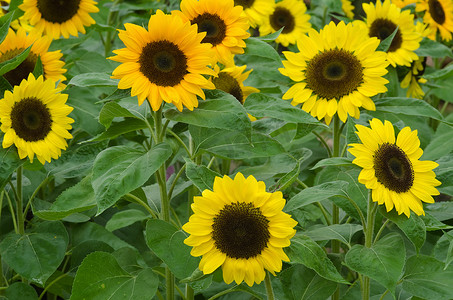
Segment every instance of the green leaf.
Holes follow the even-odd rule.
[[[435,258],[441,261],[445,262],[444,271],[453,261],[453,231],[449,231],[444,233],[440,239],[436,242],[433,253]]]
[[[2,76],[0,76],[0,95],[4,95],[5,91],[12,91],[13,89],[12,85]]]
[[[134,119],[128,118],[119,122],[115,122],[104,132],[91,139],[86,141],[87,142],[110,140],[114,139],[119,136],[127,133],[136,131],[138,130],[147,128],[146,122],[140,119]]]
[[[104,86],[108,86],[117,87],[119,81],[116,79],[111,79],[109,74],[105,73],[85,73],[74,76],[69,82],[68,85],[72,85],[80,87],[89,87]]]
[[[354,166],[354,164],[352,164],[352,160],[351,158],[341,157],[332,157],[334,158],[329,158],[323,159],[317,162],[314,167],[311,168],[311,170],[313,170],[321,167],[332,166]]]
[[[407,260],[405,273],[403,279],[402,285],[404,290],[415,296],[425,299],[434,299],[445,300],[453,298],[453,271],[443,271],[444,264],[434,258],[429,256],[419,255],[418,256],[414,255]]]
[[[129,209],[122,211],[118,212],[112,216],[112,218],[108,221],[107,222],[105,226],[106,229],[111,232],[118,229],[128,226],[136,222],[144,220],[150,217],[143,212],[143,211],[135,209]]]
[[[315,241],[331,240],[335,239],[351,247],[351,240],[353,235],[357,232],[362,230],[364,228],[360,225],[354,224],[336,224],[328,226],[323,225],[315,226],[309,228],[305,231],[303,233],[311,238]]]
[[[0,45],[4,41],[9,31],[11,20],[12,22],[15,13],[16,12],[12,11],[7,14],[1,17],[0,20],[1,24],[2,24],[0,28]]]
[[[245,101],[244,106],[248,112],[255,117],[261,118],[262,117],[270,117],[293,123],[315,125],[327,128],[327,127],[309,114],[298,107],[291,105],[289,101],[284,100],[266,95],[261,93],[254,93],[247,97],[247,101]]]
[[[37,300],[38,296],[36,290],[31,286],[25,283],[20,282],[16,282],[8,286],[8,287],[5,291],[5,295],[7,299],[14,300]]]
[[[278,30],[277,31],[267,35],[258,37],[253,37],[255,38],[264,41],[268,42],[275,41],[276,38],[280,35],[284,28],[283,27]]]
[[[21,53],[14,57],[6,61],[0,63],[0,76],[1,76],[14,69],[20,65],[28,56],[32,46],[31,44],[30,46],[21,52]]]
[[[273,284],[276,295],[278,299],[278,294],[286,295],[284,299],[295,300],[323,300],[328,299],[335,291],[337,287],[337,283],[325,279],[312,270],[302,265],[294,265],[280,272],[277,278],[278,278],[282,285],[277,285]],[[294,286],[294,283],[297,283],[297,288],[288,288]]]
[[[296,234],[291,240],[291,245],[287,248],[284,249],[292,263],[300,263],[313,270],[322,277],[329,280],[340,283],[349,284],[338,272],[331,260],[327,256],[325,251],[315,242],[305,235]]]
[[[185,108],[181,113],[175,109],[170,109],[165,112],[165,118],[171,120],[201,127],[214,128],[232,131],[236,134],[240,133],[250,140],[251,130],[251,122],[244,108],[236,98],[222,91],[210,91],[206,93],[207,95],[207,100],[199,102],[199,107],[191,111]]]
[[[80,265],[87,255],[94,252],[99,251],[110,253],[114,252],[114,250],[111,246],[106,243],[102,241],[94,240],[88,240],[79,244],[72,249],[72,253],[70,261],[71,269],[76,268]],[[124,249],[123,247],[119,249]]]
[[[437,70],[428,74],[425,73],[422,77],[428,80],[437,79],[448,77],[452,77],[449,75],[453,74],[453,64],[451,64],[440,70]]]
[[[249,37],[249,38],[245,40],[246,45],[245,52],[244,54],[249,55],[257,56],[273,60],[278,62],[282,67],[280,56],[276,50],[271,46],[269,44],[258,38],[253,37]]]
[[[119,117],[136,118],[140,118],[132,114],[128,109],[124,108],[115,102],[107,102],[103,107],[100,112],[99,118],[99,122],[107,128],[109,128],[114,118]]]
[[[0,253],[3,259],[9,266],[26,279],[41,285],[45,283],[48,278],[52,275],[63,260],[68,244],[68,237],[65,227],[59,222],[43,223],[34,228],[34,231],[23,235],[17,234],[11,234],[5,237],[0,244]],[[48,226],[49,223],[53,225]]]
[[[6,149],[2,147],[0,149],[0,190],[4,190],[3,189],[9,180],[10,177],[17,168],[25,163],[25,160],[20,160],[16,150],[11,147]]]
[[[33,214],[42,219],[49,220],[60,220],[72,214],[85,211],[95,207],[96,206],[96,202],[93,189],[91,183],[92,176],[90,175],[84,178],[77,184],[69,188],[61,193],[48,209],[42,210],[37,209],[33,203],[32,204]],[[77,202],[73,200],[77,198]]]
[[[182,230],[178,230],[175,226],[162,220],[152,219],[147,222],[146,229],[146,239],[148,247],[167,265],[177,278],[182,279],[189,277],[198,266],[199,262],[199,258],[194,257],[190,255],[191,247],[185,245],[183,241],[187,236]]]
[[[44,71],[42,63],[41,58],[42,57],[38,56],[33,72],[34,77],[37,78],[45,73],[44,72]]]
[[[269,136],[253,132],[251,138],[251,142],[244,135],[239,135],[235,132],[215,129],[202,128],[202,127],[189,126],[189,130],[192,136],[198,151],[200,149],[212,154],[223,158],[236,159],[247,159],[263,157],[267,157],[278,154],[285,153],[285,150],[279,142]]]
[[[292,170],[281,177],[275,185],[276,186],[271,187],[270,190],[277,190],[283,191],[289,187],[298,177],[300,173],[300,162],[297,162],[296,165],[293,170]]]
[[[426,229],[425,224],[421,218],[413,213],[411,215],[409,219],[406,215],[398,215],[396,211],[394,210],[387,212],[385,208],[381,207],[379,211],[382,215],[396,224],[400,228],[413,244],[416,248],[417,253],[423,245],[425,241],[426,237]]]
[[[395,36],[399,29],[399,26],[397,26],[393,32],[388,37],[383,40],[381,40],[379,45],[376,50],[376,51],[380,51],[387,52]]]
[[[453,138],[453,131],[452,130],[438,135],[431,138],[429,144],[425,148],[423,154],[423,160],[437,160],[442,157],[451,153],[453,149],[453,143],[450,142]],[[439,166],[438,168],[434,169],[436,174],[438,174],[438,172],[443,166]],[[449,164],[451,169],[453,169],[453,165]],[[445,182],[441,181],[443,184]]]
[[[435,58],[439,58],[439,57],[443,58],[447,56],[451,57],[453,58],[452,50],[447,46],[439,42],[434,41],[426,37],[424,37],[420,44],[419,48],[415,50],[415,53],[419,56],[426,57],[430,56]]]
[[[129,299],[133,300],[152,299],[157,290],[159,279],[152,269],[145,269],[134,275],[130,274],[122,269],[116,260],[111,254],[103,252],[95,252],[88,255],[81,264],[76,274],[72,291],[71,300],[83,300],[87,299],[94,300],[102,300],[106,299],[115,300]]]
[[[132,246],[105,229],[104,227],[98,224],[91,222],[87,222],[85,223],[77,224],[73,226],[71,233],[72,241],[72,245],[76,246],[88,241],[92,240],[101,241],[107,244],[111,247],[116,250],[126,247],[132,248]]]
[[[375,101],[377,111],[414,116],[420,116],[432,118],[438,120],[443,121],[443,118],[439,111],[426,102],[419,99],[400,97],[391,97],[387,98],[382,98]]]
[[[348,183],[344,181],[336,181],[332,182],[328,182],[312,187],[307,188],[303,190],[291,198],[288,202],[284,209],[285,212],[290,212],[296,209],[307,205],[312,203],[319,202],[334,196],[343,196],[347,195],[346,188]]]
[[[186,162],[186,175],[201,192],[207,189],[212,190],[213,185],[215,177],[221,177],[223,176],[211,170],[204,166],[197,165],[192,162]]]
[[[436,218],[427,212],[425,210],[425,216],[421,216],[421,219],[424,221],[426,230],[428,231],[443,230],[449,229],[453,229],[453,226],[448,225],[441,222]]]
[[[172,154],[171,148],[166,143],[162,143],[155,146],[146,153],[135,149],[124,146],[118,146],[109,148],[101,152],[97,157],[94,163],[92,184],[98,206],[98,214],[102,213],[103,211],[111,206],[124,195],[142,186]]]
[[[351,269],[375,280],[393,293],[394,293],[397,282],[401,275],[405,260],[405,248],[403,240],[399,234],[391,233],[382,238],[370,248],[368,248],[362,245],[354,245],[347,253],[345,259],[346,265]]]

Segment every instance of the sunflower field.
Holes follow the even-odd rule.
[[[96,0],[2,0],[0,18],[0,300],[172,300],[235,299],[324,300],[453,300],[453,0]]]

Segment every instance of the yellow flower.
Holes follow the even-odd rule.
[[[235,5],[239,5],[243,7],[243,11],[245,15],[248,19],[250,26],[254,28],[262,24],[264,18],[272,13],[275,5],[275,0],[234,0]]]
[[[282,31],[275,41],[280,44],[286,47],[290,44],[295,44],[301,37],[305,35],[311,27],[311,24],[309,23],[310,15],[306,13],[307,9],[305,3],[301,0],[284,0],[277,3],[273,11],[268,16],[260,27],[260,35],[266,35],[277,31],[284,27]]]
[[[433,203],[432,195],[440,195],[435,186],[441,185],[439,181],[435,179],[435,174],[432,170],[439,165],[432,161],[419,161],[423,153],[417,134],[417,130],[412,131],[409,127],[402,128],[395,140],[394,128],[388,120],[383,124],[378,118],[370,121],[371,128],[356,124],[357,131],[356,133],[363,144],[350,144],[349,152],[356,157],[353,163],[363,168],[357,180],[372,191],[372,199],[379,204],[385,204],[387,211],[392,210],[394,206],[399,215],[403,213],[409,218],[411,210],[418,215],[424,215],[422,202]]]
[[[14,144],[17,148],[20,159],[28,157],[32,163],[35,156],[43,164],[61,156],[61,150],[67,149],[67,143],[65,139],[69,139],[73,137],[68,131],[73,127],[69,125],[75,121],[67,115],[74,109],[66,104],[68,95],[59,93],[55,86],[55,82],[49,79],[45,80],[40,75],[36,80],[33,74],[29,74],[28,79],[24,79],[19,85],[14,87],[13,92],[6,91],[3,99],[0,100],[0,119],[1,125],[0,129],[5,133],[2,145],[4,149]]]
[[[224,281],[228,284],[234,281],[239,284],[244,280],[250,287],[255,283],[259,284],[264,279],[266,274],[265,269],[274,274],[282,269],[282,261],[290,261],[282,249],[290,245],[290,240],[296,232],[293,228],[297,223],[287,214],[282,212],[285,202],[281,192],[267,193],[264,182],[258,181],[252,176],[246,178],[240,172],[232,179],[226,175],[222,178],[216,177],[214,182],[213,191],[204,190],[201,197],[194,197],[194,202],[191,207],[194,213],[182,228],[191,235],[183,243],[193,247],[191,255],[196,257],[203,256],[198,267],[205,274],[210,274],[218,268],[222,267]]]
[[[198,33],[197,28],[176,15],[167,15],[159,10],[150,18],[147,30],[140,26],[128,23],[124,25],[127,30],[119,30],[119,37],[127,47],[112,51],[117,55],[109,59],[123,63],[113,71],[113,78],[120,79],[118,89],[126,89],[131,88],[131,96],[137,96],[139,105],[147,98],[151,105],[153,110],[157,111],[161,106],[162,102],[172,103],[181,111],[184,106],[191,110],[198,105],[197,95],[205,100],[205,95],[202,88],[214,89],[214,85],[201,74],[215,75],[214,71],[208,67],[212,60],[213,52],[209,44],[201,43],[206,33]]]
[[[423,18],[425,24],[429,24],[432,31],[428,37],[435,41],[437,30],[439,30],[442,39],[449,42],[452,38],[453,26],[453,1],[449,0],[420,0],[416,5],[416,11],[418,12],[425,11],[425,14]]]
[[[386,53],[375,51],[380,42],[376,37],[371,38],[362,32],[359,26],[354,26],[350,23],[346,25],[343,21],[336,25],[332,22],[323,28],[319,33],[313,29],[309,31],[308,36],[302,36],[297,45],[300,52],[296,53],[287,51],[283,53],[288,60],[283,61],[284,68],[278,69],[282,74],[297,82],[283,95],[283,99],[293,99],[291,104],[296,105],[303,103],[302,109],[320,120],[324,118],[328,125],[336,113],[344,123],[349,115],[356,118],[360,117],[359,106],[369,110],[375,110],[374,102],[369,98],[375,95],[387,91],[385,84],[389,82],[382,77],[387,73]]]
[[[387,52],[387,59],[392,66],[401,65],[410,66],[410,63],[418,58],[414,51],[419,48],[420,42],[422,38],[421,34],[417,31],[414,22],[414,17],[409,10],[402,10],[388,0],[382,2],[378,0],[375,5],[363,3],[363,8],[366,14],[366,26],[363,27],[365,32],[371,37],[377,37],[382,41],[392,34],[397,27],[398,29]],[[358,23],[363,24],[362,21],[355,21]]]
[[[32,32],[27,35],[24,28],[19,28],[16,34],[12,29],[10,29],[5,39],[0,45],[0,62],[6,61],[18,55],[31,45],[33,45],[28,56],[19,66],[3,75],[5,79],[7,79],[12,86],[20,84],[23,79],[27,79],[30,73],[32,73],[35,67],[38,57],[40,57],[43,66],[44,76],[45,79],[50,79],[56,82],[66,80],[66,78],[63,74],[67,71],[63,68],[65,63],[60,59],[63,55],[60,50],[47,52],[52,40],[47,36],[42,36],[36,32]],[[60,88],[65,85],[59,84]]]
[[[21,27],[25,29],[26,32],[30,32],[33,28],[33,27],[29,25],[28,21],[23,17],[25,16],[22,16],[17,19],[11,22],[10,27],[11,27],[16,30],[17,30]],[[0,9],[0,17],[6,15],[4,14],[8,13],[8,10],[5,10],[5,6],[4,5],[8,4],[8,8],[11,1],[12,0],[3,0],[2,2],[1,0],[2,6]]]
[[[392,0],[391,2],[397,6],[397,7],[402,8],[403,8],[409,5],[417,2],[417,0]]]
[[[22,4],[18,7],[24,11],[24,18],[29,20],[30,25],[34,26],[39,33],[44,33],[57,40],[61,35],[65,38],[69,38],[69,35],[78,36],[78,32],[84,33],[86,32],[84,26],[89,26],[95,23],[94,19],[88,14],[98,12],[99,10],[96,6],[96,2],[92,0],[61,0],[57,1],[53,0],[24,0]]]
[[[180,4],[181,11],[173,11],[172,14],[177,14],[186,21],[190,21],[193,24],[197,24],[199,32],[206,32],[206,35],[202,42],[205,43],[210,43],[215,51],[215,60],[225,64],[232,63],[234,54],[242,54],[246,45],[243,39],[247,39],[250,35],[247,31],[249,28],[248,18],[243,15],[243,10],[242,6],[234,6],[234,0],[228,0],[217,1],[207,0],[182,0]]]
[[[353,19],[354,17],[354,13],[353,11],[355,7],[352,4],[350,0],[341,0],[342,4],[342,9],[346,16],[347,17],[350,19]]]

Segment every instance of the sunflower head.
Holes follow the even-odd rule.
[[[387,52],[387,59],[392,66],[400,65],[409,66],[411,62],[419,58],[414,51],[419,48],[420,41],[422,40],[422,36],[417,30],[414,23],[414,17],[409,10],[400,11],[402,10],[388,0],[382,2],[378,0],[375,4],[364,3],[363,8],[366,14],[366,25],[360,21],[355,21],[359,26],[363,26],[363,30],[371,37],[377,37],[381,42],[388,37],[397,29],[396,33]]]
[[[310,15],[306,13],[307,9],[305,3],[301,0],[284,0],[275,4],[274,10],[265,18],[263,23],[260,27],[260,35],[266,35],[278,31],[283,27],[281,34],[276,38],[276,42],[286,47],[297,42],[302,36],[306,34],[311,27],[311,23],[309,23]]]
[[[15,86],[13,92],[6,91],[3,99],[0,100],[0,119],[1,125],[0,129],[5,133],[2,145],[4,149],[14,144],[17,147],[20,159],[28,157],[32,163],[35,155],[42,164],[51,161],[51,158],[56,159],[61,155],[61,150],[66,149],[67,145],[66,139],[73,138],[69,131],[73,127],[69,125],[75,121],[67,116],[74,109],[66,104],[67,95],[58,93],[58,91],[55,87],[55,82],[51,80],[45,80],[40,75],[36,80],[33,74],[29,74],[28,79],[24,80],[17,86]]]
[[[389,82],[382,77],[387,73],[386,53],[375,50],[380,42],[376,37],[371,38],[364,34],[359,27],[341,22],[337,25],[332,22],[319,32],[311,29],[307,35],[302,36],[298,42],[299,53],[283,52],[287,60],[283,62],[284,68],[278,69],[282,74],[297,82],[283,95],[283,99],[293,99],[291,104],[296,105],[303,103],[302,109],[320,120],[324,118],[328,125],[337,112],[340,119],[345,122],[348,114],[358,119],[360,114],[358,107],[363,107],[369,110],[375,110],[374,102],[369,98],[375,95],[387,91],[385,84]]]
[[[16,33],[10,28],[5,39],[0,45],[0,62],[6,61],[16,56],[32,45],[32,47],[28,56],[19,66],[3,75],[6,80],[13,86],[21,83],[23,79],[27,79],[30,73],[32,73],[35,67],[35,66],[39,56],[43,65],[44,77],[46,79],[50,79],[56,82],[66,80],[66,78],[63,74],[67,71],[63,69],[64,63],[60,58],[64,55],[59,51],[48,51],[52,40],[47,36],[42,36],[36,32],[31,32],[27,34],[24,28],[19,28]],[[59,87],[63,86],[60,82]]]
[[[196,24],[199,32],[203,32],[206,34],[202,41],[204,43],[210,43],[215,52],[215,60],[227,64],[233,63],[233,54],[242,54],[246,45],[243,39],[247,39],[250,35],[247,31],[250,26],[248,22],[247,17],[243,15],[243,10],[242,6],[236,5],[233,0],[214,1],[208,0],[182,0],[180,6],[182,11],[173,11],[172,13],[180,16],[185,21],[190,21],[191,24]]]
[[[423,152],[419,147],[420,143],[417,134],[417,130],[412,131],[409,127],[402,128],[395,140],[394,126],[388,121],[382,122],[378,119],[371,119],[370,124],[371,128],[356,124],[357,132],[362,144],[350,144],[349,152],[355,156],[353,163],[363,168],[357,180],[372,191],[372,199],[379,204],[385,204],[387,211],[392,210],[394,206],[399,215],[403,213],[409,218],[411,210],[418,215],[424,215],[422,202],[433,203],[432,195],[440,195],[435,186],[441,185],[439,181],[435,179],[435,174],[432,170],[438,166],[436,162],[419,160]]]
[[[355,7],[354,6],[350,0],[341,0],[342,4],[342,9],[347,18],[352,19],[354,18],[354,12],[353,12]]]
[[[275,0],[234,0],[234,5],[238,5],[243,7],[243,11],[249,22],[250,26],[254,28],[261,25],[266,17],[271,14],[274,8],[275,4]]]
[[[178,15],[167,15],[159,10],[149,19],[148,30],[136,25],[128,23],[124,25],[126,30],[119,30],[119,37],[127,47],[113,51],[117,56],[109,58],[122,63],[113,72],[112,78],[121,79],[118,86],[121,90],[131,88],[131,96],[138,96],[139,106],[146,98],[151,103],[152,109],[156,111],[160,108],[163,101],[174,104],[181,111],[184,106],[191,110],[198,105],[197,95],[204,99],[206,99],[202,88],[214,89],[214,85],[202,74],[215,75],[214,71],[208,67],[212,61],[213,52],[209,43],[201,43],[206,33],[197,33],[197,26],[192,25],[188,22],[184,22]]]
[[[419,12],[425,11],[423,19],[424,23],[429,25],[431,29],[431,33],[428,37],[431,39],[435,40],[437,32],[439,30],[442,40],[449,41],[452,39],[453,25],[453,2],[450,0],[419,0],[416,5],[416,11]]]
[[[40,33],[44,32],[54,39],[58,39],[61,36],[68,39],[70,35],[78,36],[78,32],[85,33],[85,26],[89,26],[95,23],[94,19],[88,14],[98,12],[97,3],[92,0],[24,0],[23,3],[18,7],[24,11],[24,18]]]
[[[282,212],[285,202],[281,192],[268,193],[264,182],[258,181],[252,176],[246,178],[240,172],[232,179],[226,175],[222,178],[216,177],[212,191],[204,190],[201,197],[195,197],[192,206],[194,213],[182,228],[191,235],[183,243],[193,247],[191,254],[195,256],[202,256],[199,267],[205,274],[209,274],[222,266],[224,281],[228,284],[234,280],[238,285],[244,280],[250,287],[255,283],[259,284],[265,277],[265,269],[273,273],[280,271],[282,267],[282,261],[290,261],[282,249],[290,245],[290,238],[294,236],[296,223],[289,214]]]

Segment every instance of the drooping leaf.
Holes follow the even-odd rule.
[[[311,168],[311,170],[313,170],[321,167],[332,166],[353,166],[352,161],[352,159],[344,157],[332,157],[334,158],[329,158],[323,159],[316,163],[314,167]]]
[[[307,236],[298,234],[291,239],[291,245],[287,248],[284,249],[292,263],[300,263],[313,270],[319,275],[324,278],[332,281],[347,284],[348,283],[339,273],[332,262],[327,256],[324,250],[315,242]]]
[[[114,118],[119,117],[138,118],[138,117],[125,108],[114,102],[109,102],[105,104],[101,110],[99,117],[99,122],[107,128],[109,128]]]
[[[114,122],[106,131],[87,141],[88,142],[97,141],[110,140],[114,139],[119,136],[127,133],[136,131],[138,130],[147,128],[147,125],[144,120],[128,118],[124,120],[119,122]]]
[[[426,102],[419,99],[400,97],[392,97],[388,98],[382,98],[375,101],[376,105],[376,109],[380,111],[413,116],[420,116],[432,118],[438,120],[443,120],[443,118],[439,111]]]
[[[150,218],[143,211],[135,209],[129,209],[122,211],[118,212],[112,216],[112,218],[106,223],[105,227],[108,231],[112,232],[113,231],[130,225],[136,222],[146,220],[144,219]]]
[[[80,87],[87,87],[106,86],[110,86],[114,87],[118,86],[118,82],[120,82],[116,79],[111,79],[109,74],[105,73],[85,73],[74,76],[69,82],[68,85],[72,85]]]
[[[116,260],[111,254],[103,252],[95,252],[90,254],[84,259],[77,272],[74,282],[72,291],[71,300],[82,300],[86,299],[99,300],[103,299],[118,300],[126,298],[133,300],[151,299],[156,293],[159,281],[157,275],[150,269],[145,269],[134,275],[130,274],[122,269]]]
[[[187,236],[182,230],[178,230],[175,226],[162,220],[152,219],[147,222],[146,229],[146,239],[148,247],[167,265],[177,278],[182,279],[190,276],[198,266],[199,262],[199,258],[192,257],[190,253],[191,247],[185,245],[183,241]]]
[[[92,183],[98,207],[98,215],[111,206],[124,195],[136,189],[144,184],[170,156],[172,152],[168,144],[162,143],[155,146],[146,153],[135,149],[124,146],[119,146],[108,148],[100,153],[94,162]]]
[[[405,261],[405,248],[403,240],[400,235],[391,232],[382,238],[370,248],[357,244],[352,247],[347,253],[345,259],[346,265],[351,269],[375,280],[393,293],[402,272]]]

